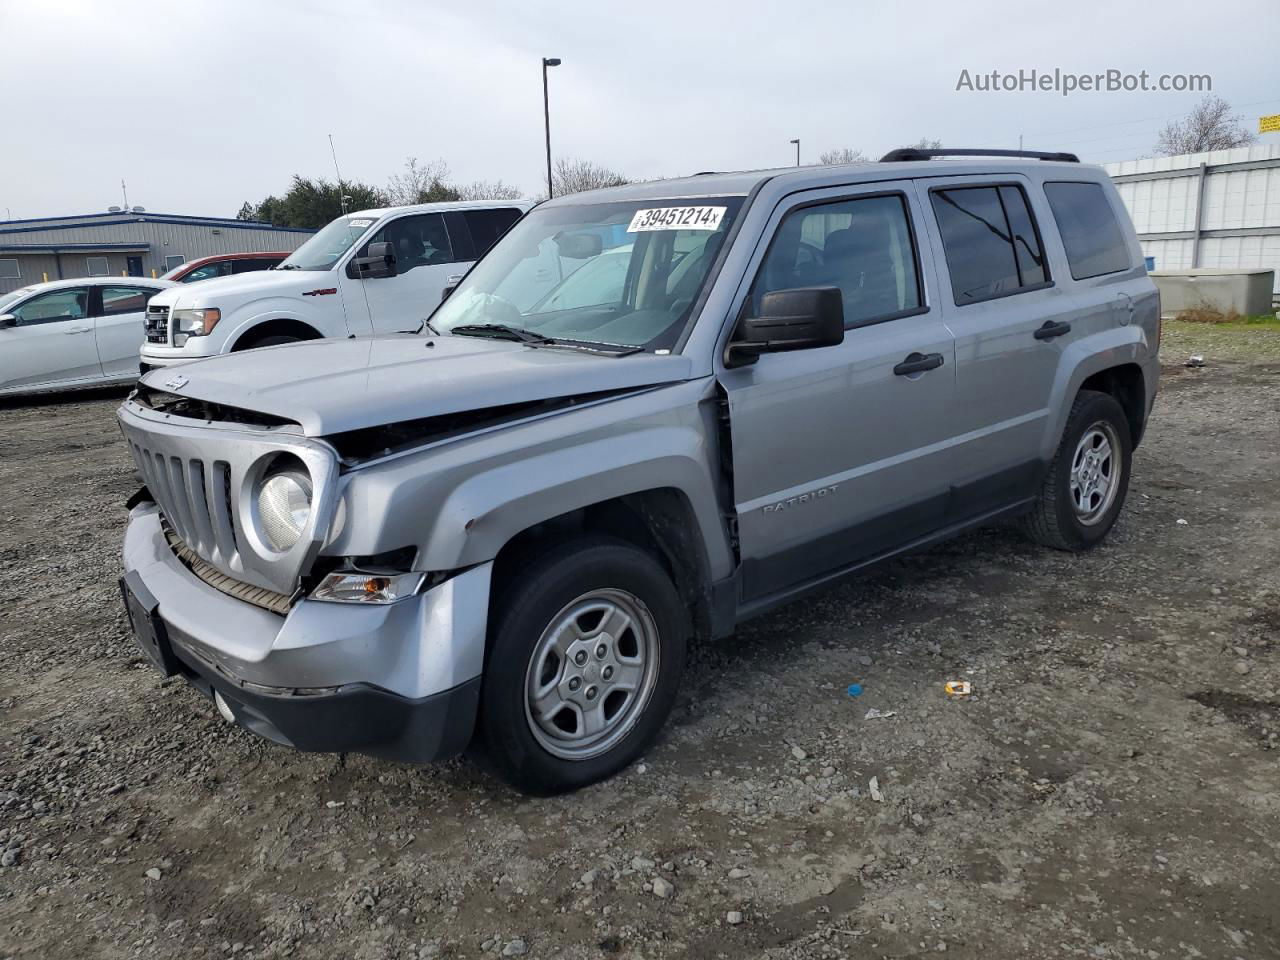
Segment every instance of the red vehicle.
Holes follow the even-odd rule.
[[[269,269],[283,261],[290,254],[287,252],[252,252],[246,253],[215,255],[195,259],[179,265],[163,274],[161,278],[181,283],[190,283],[215,277],[252,272]]]

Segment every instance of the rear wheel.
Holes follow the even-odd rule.
[[[634,760],[658,733],[672,707],[683,667],[688,626],[686,612],[667,573],[651,555],[625,542],[585,537],[548,552],[521,569],[494,604],[480,708],[481,747],[500,776],[522,791],[545,794],[575,789],[612,775]]]
[[[1128,421],[1119,403],[1109,394],[1093,391],[1081,391],[1072,406],[1061,442],[1044,480],[1034,508],[1024,520],[1024,530],[1039,543],[1059,549],[1077,551],[1090,548],[1103,540],[1117,519],[1127,494],[1132,448]]]

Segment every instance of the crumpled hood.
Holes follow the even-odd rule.
[[[641,353],[618,357],[559,347],[532,347],[522,343],[472,337],[401,334],[373,338],[320,340],[234,353],[149,372],[141,381],[152,389],[285,418],[301,424],[306,435],[316,437],[409,420],[522,402],[676,382],[688,379],[693,365],[684,356]]]

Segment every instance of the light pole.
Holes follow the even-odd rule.
[[[790,143],[795,145],[796,149],[796,167],[800,166],[800,140],[797,138],[789,141]]]
[[[542,74],[544,97],[544,110],[548,199],[553,196],[551,149],[549,122],[549,102],[547,70],[551,67],[559,66],[562,62],[560,58],[544,58],[542,60]]]

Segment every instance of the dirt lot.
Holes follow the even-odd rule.
[[[942,951],[957,957],[1280,957],[1280,369],[1280,331],[1227,334],[1177,324],[1166,336],[1167,369],[1150,434],[1137,456],[1127,511],[1106,546],[1084,557],[1035,549],[1009,529],[991,529],[921,554],[746,626],[733,639],[698,649],[669,730],[640,766],[581,794],[543,801],[519,798],[461,761],[419,770],[352,756],[296,755],[229,726],[181,681],[161,682],[127,637],[114,578],[132,471],[112,420],[120,394],[0,406],[0,957],[251,957],[901,957]],[[975,696],[948,701],[943,682],[971,680]],[[1202,370],[1180,366],[1192,350],[1207,354]]]

